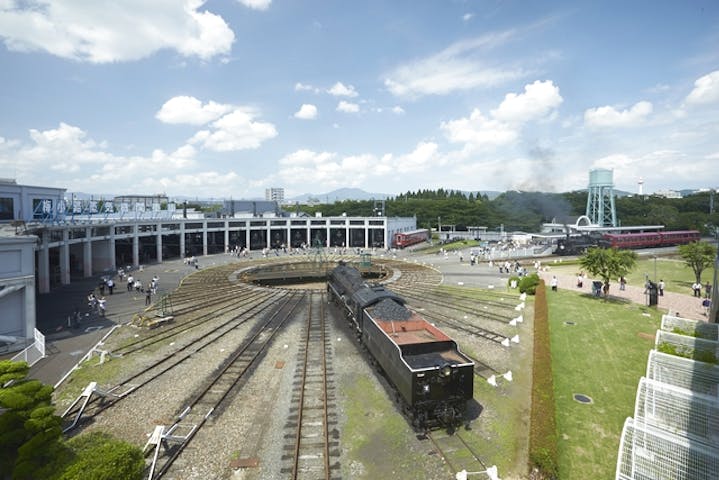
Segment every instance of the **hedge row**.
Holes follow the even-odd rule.
[[[554,392],[552,372],[548,309],[545,284],[543,280],[537,285],[534,306],[534,325],[533,376],[529,448],[529,460],[532,468],[537,468],[541,473],[543,478],[558,478],[557,447]]]

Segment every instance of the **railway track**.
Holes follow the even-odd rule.
[[[196,354],[213,345],[222,338],[231,333],[239,326],[255,318],[254,314],[268,307],[264,304],[257,304],[253,308],[241,313],[214,329],[208,334],[198,338],[130,376],[126,378],[113,387],[108,389],[107,392],[118,392],[100,400],[96,396],[83,405],[76,402],[62,414],[63,418],[75,417],[71,424],[65,427],[65,432],[79,425],[82,420],[93,418],[134,392],[146,386],[159,377],[189,360]],[[280,297],[283,301],[277,304],[274,311],[269,311],[270,321],[288,307],[294,311],[303,296],[301,292],[297,292],[290,295],[284,295]]]
[[[188,403],[167,431],[182,434],[182,441],[162,451],[158,443],[155,452],[155,456],[148,472],[148,479],[160,479],[174,468],[179,475],[189,467],[180,461],[181,453],[189,445],[196,434],[208,420],[222,410],[224,401],[228,398],[238,384],[245,380],[272,341],[275,335],[288,319],[292,319],[296,309],[302,302],[298,301],[292,304],[286,303],[273,315],[268,319],[247,339],[230,356],[207,383]],[[305,294],[300,292],[301,299],[305,299]]]
[[[326,294],[312,295],[309,305],[307,325],[301,351],[299,355],[290,413],[290,417],[286,425],[286,442],[283,460],[287,465],[281,471],[293,480],[304,479],[331,479],[333,472],[339,472],[339,453],[338,431],[333,427],[337,422],[334,410],[335,400],[329,349],[329,335],[325,308]]]
[[[459,431],[453,432],[452,434],[441,431],[435,431],[426,433],[435,450],[440,456],[454,475],[460,472],[486,472],[488,467],[478,454],[461,435]]]
[[[281,299],[287,293],[280,291],[265,291],[239,297],[233,302],[209,311],[197,317],[190,317],[184,321],[179,319],[173,324],[167,325],[163,328],[155,331],[157,333],[150,333],[138,339],[125,344],[113,350],[113,354],[123,356],[134,353],[177,337],[211,322],[216,321],[218,317],[238,311],[251,313],[261,310],[265,306]],[[219,325],[221,327],[234,321],[237,317],[233,316],[230,320]]]

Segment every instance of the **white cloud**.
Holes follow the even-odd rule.
[[[462,16],[462,20],[465,22],[467,22],[473,18],[475,16],[474,13],[467,13]]]
[[[703,104],[707,104],[719,102],[719,69],[703,76],[696,80],[694,88],[686,98],[687,103],[696,105]]]
[[[400,115],[405,113],[405,110],[400,106],[396,106],[392,107],[392,112],[396,114]]]
[[[201,0],[154,0],[150,3],[143,0],[77,2],[73,0],[28,0],[13,5],[0,7],[0,36],[9,50],[25,52],[44,51],[59,57],[94,63],[104,63],[135,60],[147,57],[163,49],[173,49],[182,55],[206,60],[215,56],[229,53],[235,38],[234,34],[222,17],[207,11],[199,11],[205,2]]]
[[[677,150],[665,149],[661,150],[651,150],[644,153],[616,153],[605,156],[594,161],[590,168],[607,168],[612,169],[615,183],[625,182],[618,188],[635,189],[637,180],[641,177],[644,179],[645,191],[651,191],[673,185],[697,185],[697,180],[706,175],[706,163],[698,161],[690,161],[691,157],[685,153]],[[667,178],[672,178],[671,182],[667,184]]]
[[[510,30],[461,41],[451,45],[437,54],[400,66],[385,76],[384,84],[393,95],[400,96],[415,97],[434,94],[443,95],[458,90],[466,90],[496,86],[507,81],[523,77],[527,74],[519,67],[503,67],[490,65],[488,61],[481,59],[481,55],[494,48],[507,42],[516,34]]]
[[[498,120],[514,123],[523,123],[534,119],[543,117],[561,104],[563,100],[559,92],[559,88],[550,81],[536,81],[531,84],[525,85],[524,89],[524,93],[520,94],[511,93],[507,94],[502,102],[497,109],[491,112],[493,117]]]
[[[176,96],[167,101],[156,114],[156,118],[165,123],[176,124],[181,124],[202,125],[208,122],[215,120],[233,109],[232,105],[222,104],[211,101],[203,105],[201,101],[192,96]]]
[[[300,110],[295,113],[293,117],[300,119],[315,119],[317,116],[317,106],[310,104],[303,104],[300,109]]]
[[[422,172],[445,163],[443,158],[439,152],[437,144],[432,142],[419,142],[412,152],[401,155],[386,154],[380,157],[370,153],[365,153],[340,157],[337,153],[323,152],[316,152],[309,150],[298,150],[280,159],[277,177],[284,183],[288,185],[319,184],[326,188],[331,188],[362,185],[367,179],[384,177],[395,174]]]
[[[336,82],[331,88],[327,90],[327,94],[328,93],[334,96],[344,96],[352,98],[359,96],[354,87],[354,86],[350,85],[346,86],[340,82]]]
[[[475,149],[480,149],[492,148],[512,143],[517,139],[518,135],[517,129],[503,122],[488,118],[483,115],[479,109],[474,109],[469,118],[463,118],[441,123],[440,127],[449,141],[455,143],[465,143],[466,145]]]
[[[210,130],[202,130],[198,132],[188,141],[192,144],[201,144],[206,149],[223,152],[250,149],[257,149],[264,141],[278,136],[274,124],[256,121],[252,113],[241,109],[237,109],[212,123]]]
[[[489,116],[485,116],[479,109],[474,109],[469,117],[465,117],[440,123],[440,127],[444,132],[447,139],[453,143],[464,143],[466,148],[470,151],[492,149],[498,147],[509,145],[517,140],[522,126],[528,122],[548,116],[552,110],[559,106],[563,100],[558,89],[551,80],[546,81],[537,81],[526,85],[522,94],[508,93],[497,108],[491,111]]]
[[[647,118],[653,111],[653,107],[651,103],[646,101],[640,101],[629,109],[620,111],[611,106],[605,106],[586,110],[584,116],[585,124],[591,127],[631,127],[643,124]]]
[[[344,112],[347,113],[355,113],[359,112],[360,108],[358,104],[353,103],[342,100],[343,101],[340,101],[336,109],[338,111]]]
[[[309,91],[315,93],[319,93],[320,89],[311,85],[305,84],[303,84],[299,82],[297,82],[294,87],[295,92],[296,91]]]
[[[261,10],[267,10],[270,5],[272,0],[238,0],[238,2],[247,7],[252,9]]]

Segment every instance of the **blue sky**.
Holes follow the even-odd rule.
[[[262,197],[267,187],[284,187],[287,197],[351,186],[387,195],[420,189],[569,191],[586,187],[590,168],[612,168],[617,189],[636,191],[641,176],[646,193],[672,188],[719,188],[719,3],[714,0],[675,2],[639,1],[437,1],[127,0],[0,0],[0,177],[16,178],[19,183],[62,187],[72,191],[101,194],[164,194],[219,198]]]

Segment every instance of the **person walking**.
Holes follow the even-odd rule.
[[[127,278],[127,291],[130,292],[132,291],[134,284],[134,279],[132,275],[130,273]]]
[[[113,295],[114,286],[114,282],[112,278],[111,278],[107,280],[107,285],[109,292],[110,295]]]
[[[552,278],[550,281],[551,290],[553,291],[557,291],[558,285],[558,281],[556,276],[552,276]]]
[[[620,290],[622,291],[626,290],[626,284],[627,282],[625,277],[623,276],[621,276],[619,281],[620,285]]]
[[[148,286],[146,289],[145,301],[145,305],[148,306],[152,303],[151,302],[152,291],[149,285]]]
[[[100,316],[105,317],[106,309],[106,300],[104,296],[101,296],[97,301],[98,313]]]

